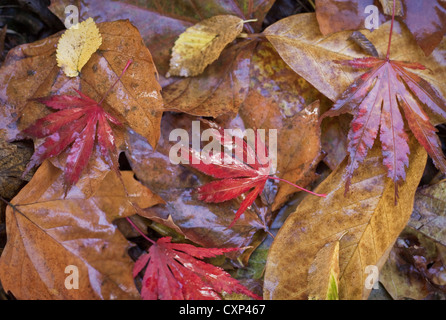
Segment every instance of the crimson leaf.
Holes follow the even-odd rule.
[[[236,150],[234,157],[226,152],[215,153],[209,156],[203,156],[203,152],[199,152],[189,148],[189,157],[188,161],[189,165],[202,172],[215,178],[220,179],[201,186],[197,190],[199,200],[207,202],[220,203],[237,197],[253,189],[251,192],[246,195],[229,227],[230,229],[244,212],[248,208],[252,205],[258,195],[262,193],[268,179],[273,179],[285,182],[297,188],[318,196],[326,196],[313,193],[286,180],[270,175],[271,167],[271,160],[268,155],[268,150],[257,131],[255,133],[254,144],[257,146],[255,150],[243,139],[225,134],[224,130],[220,129],[212,129],[214,138],[229,151]],[[237,150],[242,150],[241,154],[237,154]]]
[[[144,300],[221,300],[220,294],[224,292],[229,294],[234,293],[240,293],[256,299],[262,298],[248,290],[221,268],[198,259],[214,257],[228,252],[240,250],[237,248],[201,248],[188,244],[171,243],[171,237],[164,237],[158,240],[149,249],[148,253],[141,255],[135,264],[133,271],[134,278],[146,267],[142,284],[141,295]]]
[[[36,100],[58,111],[36,121],[36,123],[25,129],[24,133],[36,138],[44,138],[43,142],[35,151],[27,167],[25,174],[33,167],[39,164],[48,158],[56,156],[63,152],[66,148],[70,148],[66,163],[64,178],[66,186],[68,187],[76,183],[79,179],[82,172],[86,166],[92,153],[96,135],[101,154],[106,160],[112,169],[119,174],[118,166],[117,153],[113,132],[109,122],[117,125],[121,124],[118,120],[108,113],[104,111],[100,104],[81,92],[76,90],[79,96],[63,95],[57,95],[44,98],[38,98]]]

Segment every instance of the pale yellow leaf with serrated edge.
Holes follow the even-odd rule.
[[[334,241],[329,243],[328,243],[318,251],[315,258],[308,271],[308,300],[339,300],[338,291],[339,275],[340,271],[339,266],[339,241]]]
[[[234,40],[243,31],[243,20],[235,16],[229,15],[218,15],[202,21],[189,28],[178,37],[172,50],[172,56],[170,62],[170,68],[167,76],[182,76],[186,77],[200,75],[207,66],[217,59],[225,46]]]
[[[71,27],[63,33],[58,42],[56,55],[58,66],[62,68],[65,74],[70,77],[76,77],[92,55],[100,46],[102,42],[102,38],[98,28],[92,18],[88,18],[88,19]]]

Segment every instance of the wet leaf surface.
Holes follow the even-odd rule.
[[[63,192],[63,177],[62,172],[46,161],[42,165],[31,180],[11,202],[16,208],[7,207],[7,227],[8,241],[0,259],[0,276],[5,291],[11,291],[17,299],[136,299],[139,295],[133,282],[132,273],[133,263],[127,253],[130,243],[119,233],[112,221],[118,218],[132,215],[136,212],[131,202],[143,208],[158,204],[161,200],[140,184],[134,180],[132,172],[123,172],[123,178],[129,196],[128,198],[121,183],[114,173],[109,173],[94,196],[88,199],[75,185],[64,199]],[[71,265],[77,266],[79,273],[79,290],[68,290],[65,286],[66,273],[65,268]]]
[[[155,146],[159,137],[159,128],[163,107],[160,88],[155,76],[156,70],[149,51],[144,45],[138,30],[127,21],[117,21],[98,24],[99,30],[103,38],[102,45],[83,68],[79,77],[71,78],[66,77],[56,64],[56,46],[59,36],[56,35],[37,42],[20,46],[10,51],[3,67],[0,72],[0,83],[4,89],[0,93],[0,102],[4,105],[0,129],[6,129],[7,139],[12,139],[16,137],[17,133],[13,120],[20,116],[19,130],[27,127],[49,112],[45,106],[35,101],[28,99],[44,97],[55,94],[68,94],[75,95],[75,89],[81,91],[98,102],[121,73],[130,58],[133,62],[121,80],[105,99],[104,108],[137,132],[144,136]]]
[[[339,241],[335,241],[328,243],[318,251],[309,269],[308,280],[308,300],[339,300],[338,287],[340,270],[339,269]]]
[[[250,48],[240,50],[241,46],[230,46],[223,51],[221,58],[205,69],[205,73],[200,76],[186,79],[173,77],[168,79],[164,78],[168,71],[172,48],[179,35],[189,27],[205,19],[218,15],[233,15],[243,20],[258,19],[258,21],[244,24],[244,30],[249,33],[259,32],[265,15],[274,2],[273,0],[259,0],[249,1],[243,0],[192,2],[186,2],[178,0],[168,2],[155,0],[146,1],[142,4],[135,0],[116,1],[110,2],[104,0],[96,1],[89,0],[81,2],[79,6],[82,20],[91,15],[98,22],[120,19],[129,19],[139,29],[146,44],[152,54],[157,68],[160,74],[160,82],[163,87],[163,97],[169,109],[184,112],[195,115],[215,117],[227,113],[236,114],[249,88],[249,76]],[[52,9],[59,17],[64,17],[63,9],[68,2],[64,0],[59,0],[52,3]]]
[[[335,61],[350,60],[364,57],[363,50],[359,50],[355,44],[347,40],[351,33],[347,31],[325,36],[315,31],[317,27],[317,20],[313,13],[292,16],[284,19],[272,25],[265,30],[266,35],[285,62],[296,72],[332,101],[336,101],[343,92],[363,73],[351,68],[347,68]],[[446,64],[444,59],[446,47],[446,43],[444,39],[430,56],[426,57],[414,40],[405,26],[395,21],[392,38],[391,55],[392,59],[402,61],[417,62],[423,65],[428,69],[413,72],[428,81],[442,96],[446,96],[446,86],[441,76],[446,70]],[[387,50],[390,22],[386,22],[379,29],[372,32],[366,30],[362,31],[375,47],[381,56],[385,55]],[[441,120],[430,114],[428,114],[435,125],[439,124]]]
[[[187,130],[192,140],[191,124],[195,118],[184,115],[178,115],[166,114],[163,119],[162,128],[163,134],[156,152],[150,146],[142,137],[130,132],[127,137],[129,148],[126,153],[133,170],[139,181],[163,198],[166,204],[146,209],[142,215],[172,228],[196,244],[206,247],[244,247],[252,245],[254,249],[265,235],[261,230],[265,228],[264,224],[254,210],[265,211],[266,207],[248,209],[232,228],[228,228],[241,202],[237,199],[218,204],[212,204],[201,202],[193,192],[195,188],[211,180],[188,166],[172,164],[169,158],[169,149],[176,143],[168,141],[169,134],[173,128],[181,128]],[[241,262],[246,263],[252,250],[246,250]],[[235,252],[231,257],[233,258],[241,253]]]
[[[314,170],[320,158],[320,132],[317,122],[319,117],[320,103],[312,103],[321,98],[323,104],[328,101],[308,83],[287,66],[270,44],[262,42],[257,45],[252,61],[250,75],[251,80],[249,92],[239,113],[246,128],[264,129],[268,138],[272,129],[277,131],[277,175],[302,187],[307,186],[315,177]],[[286,201],[291,194],[299,190],[285,183],[280,182],[272,208],[273,211],[279,209]]]
[[[380,280],[393,299],[398,300],[414,299],[419,300],[442,300],[446,299],[446,268],[445,264],[446,254],[446,247],[420,232],[410,227],[406,227],[397,240],[386,263],[380,273]]]
[[[400,187],[400,201],[395,206],[393,182],[385,176],[385,170],[381,165],[380,146],[375,147],[364,162],[358,169],[358,174],[353,178],[350,192],[344,197],[344,180],[343,175],[346,164],[346,160],[326,179],[314,191],[328,193],[327,198],[306,197],[279,231],[271,247],[265,272],[264,299],[300,299],[308,297],[307,278],[308,270],[317,253],[326,243],[339,239],[342,234],[347,232],[340,241],[340,271],[339,294],[340,299],[366,299],[370,291],[364,285],[366,277],[365,266],[370,265],[382,266],[393,243],[406,224],[412,211],[415,192],[426,162],[426,153],[412,138],[410,161],[406,182]]]
[[[425,55],[429,56],[432,52],[441,42],[446,32],[446,4],[440,0],[425,0],[417,1],[404,0],[400,1],[396,1],[396,16],[400,16],[414,37],[417,43],[422,49]],[[316,12],[321,32],[325,35],[340,31],[349,30],[355,30],[364,28],[364,22],[366,18],[371,13],[365,13],[365,8],[369,5],[377,5],[377,1],[371,0],[362,1],[340,0],[324,0],[317,1]],[[392,0],[380,0],[380,23],[390,19],[392,12]],[[383,11],[387,16],[382,16]]]

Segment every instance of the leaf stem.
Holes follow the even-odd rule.
[[[121,79],[125,72],[133,61],[130,58],[127,63],[121,74],[111,87],[110,87],[99,102],[98,104],[101,105],[101,104],[120,79]]]
[[[247,23],[252,22],[256,22],[259,20],[257,19],[250,19],[248,20],[244,20],[243,22],[244,24]]]
[[[328,196],[325,194],[321,194],[315,193],[311,191],[299,186],[295,184],[290,182],[290,181],[277,177],[273,176],[269,176],[269,179],[272,179],[281,181],[293,186],[301,190],[314,195],[317,196],[326,198],[324,197]]]
[[[393,0],[393,4],[392,17],[390,30],[389,37],[388,47],[386,56],[386,60],[389,60],[390,56],[391,39],[392,37],[393,28],[395,16],[395,0]]]
[[[129,217],[126,217],[126,219],[135,230],[142,236],[147,240],[153,244],[155,244],[155,242],[144,234]]]
[[[238,38],[242,38],[244,39],[248,38],[252,39],[261,38],[265,38],[265,35],[262,33],[240,33],[238,36]]]

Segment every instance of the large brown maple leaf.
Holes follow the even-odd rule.
[[[354,171],[365,158],[368,151],[373,145],[379,131],[384,159],[383,161],[388,170],[388,176],[397,184],[405,179],[405,166],[409,166],[408,156],[410,152],[408,144],[408,136],[405,131],[405,123],[401,111],[403,111],[409,127],[418,141],[423,145],[435,164],[442,172],[446,172],[446,162],[441,147],[440,141],[436,133],[436,129],[430,121],[425,109],[429,109],[446,122],[446,103],[437,90],[426,81],[407,69],[426,69],[422,64],[390,60],[388,56],[384,59],[370,57],[341,62],[355,68],[371,68],[351,84],[337,101],[331,110],[327,111],[322,117],[335,116],[344,113],[352,113],[354,117],[348,136],[348,151],[350,155],[346,173],[346,192],[348,191],[352,176]]]

